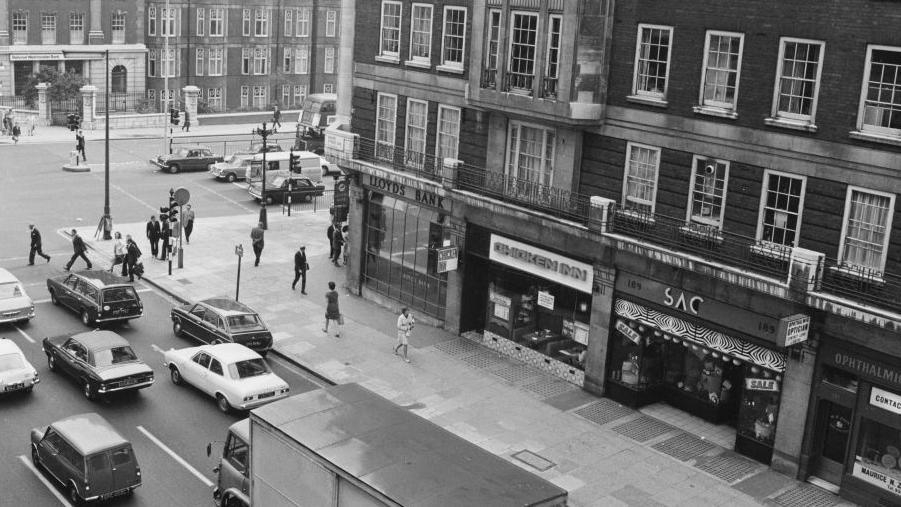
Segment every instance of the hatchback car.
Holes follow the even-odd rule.
[[[11,340],[0,337],[0,394],[20,391],[31,392],[33,388],[40,380],[37,372],[33,366],[28,361],[20,348]]]
[[[226,297],[215,297],[173,308],[169,314],[173,322],[173,331],[176,336],[190,336],[202,342],[211,344],[232,342],[244,345],[265,356],[272,347],[272,335],[259,315],[247,305]]]
[[[44,470],[66,488],[68,498],[72,504],[79,505],[87,501],[104,500],[118,496],[130,494],[142,483],[141,471],[131,444],[102,417],[94,412],[67,417],[55,422],[44,428],[33,428],[30,435],[32,461],[36,468]]]
[[[42,343],[42,348],[47,357],[48,366],[51,371],[65,373],[78,382],[81,386],[85,397],[91,401],[98,396],[121,391],[142,389],[151,386],[154,381],[154,374],[152,369],[138,358],[126,340],[112,331],[90,331],[71,335],[63,335],[45,338]]]
[[[129,320],[143,316],[143,305],[133,286],[125,282],[117,275],[103,271],[93,270],[85,270],[47,279],[47,287],[52,303],[56,305],[62,304],[79,314],[84,325],[89,326],[96,324]]]
[[[21,282],[6,269],[0,268],[0,323],[26,322],[35,316],[35,308],[32,299],[27,295]]]
[[[150,162],[163,171],[175,174],[184,171],[207,171],[212,163],[223,162],[223,157],[213,154],[211,150],[205,146],[195,145],[188,145],[179,148],[175,153],[167,155],[160,155],[155,159],[151,159]]]
[[[272,371],[261,356],[245,346],[233,342],[180,349],[170,349],[164,352],[164,364],[169,369],[172,382],[177,385],[187,383],[215,398],[219,409],[227,413],[232,409],[247,410],[288,396],[289,385]]]

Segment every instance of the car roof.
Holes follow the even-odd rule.
[[[123,278],[115,274],[102,270],[83,270],[72,273],[86,280],[99,288],[110,286],[130,286]],[[64,275],[62,279],[66,278]]]
[[[98,330],[79,333],[70,336],[90,350],[103,350],[119,346],[128,346],[129,342],[124,338],[112,331],[104,330]]]
[[[214,309],[219,313],[223,315],[248,314],[256,314],[256,312],[248,306],[233,299],[223,296],[218,296],[198,301],[198,303],[202,303]]]
[[[49,425],[84,456],[90,455],[96,452],[130,443],[98,413],[85,413],[61,419]]]
[[[198,347],[198,349],[207,352],[216,358],[226,363],[230,363],[242,360],[251,359],[258,359],[262,357],[251,349],[241,344],[229,342],[211,345],[205,345]]]
[[[23,355],[21,350],[16,343],[11,340],[4,337],[0,337],[0,354],[17,353]]]
[[[10,272],[4,268],[0,268],[0,283],[19,282],[19,280]]]

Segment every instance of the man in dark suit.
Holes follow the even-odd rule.
[[[156,221],[156,216],[152,215],[146,226],[146,236],[150,242],[151,254],[155,258],[158,254],[158,243],[160,239],[161,231],[160,222]]]
[[[50,260],[50,256],[45,254],[42,250],[42,239],[39,231],[33,223],[29,225],[31,241],[28,265],[33,265],[35,254],[37,254],[45,258],[48,263]]]
[[[76,150],[81,156],[83,161],[86,162],[85,141],[82,130],[78,130],[76,137]]]
[[[334,234],[336,230],[334,223],[330,223],[329,227],[327,229],[326,233],[330,248],[329,258],[330,262],[334,257],[335,253],[334,244]]]
[[[77,258],[80,257],[84,260],[87,265],[87,269],[91,269],[92,265],[86,254],[86,246],[82,238],[78,234],[76,230],[73,228],[71,232],[72,236],[72,243],[74,252],[72,256],[65,266],[64,270],[69,271],[72,265]]]
[[[296,290],[296,285],[299,279],[302,285],[301,293],[306,295],[305,288],[306,283],[307,259],[305,252],[305,246],[301,245],[295,254],[294,259],[295,278],[292,284],[292,290]]]

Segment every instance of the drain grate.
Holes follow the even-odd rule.
[[[476,368],[488,369],[503,363],[503,362],[498,355],[492,352],[484,351],[477,354],[465,357],[462,360],[469,365]]]
[[[491,371],[496,375],[512,383],[518,382],[543,374],[539,371],[526,365],[518,365]]]
[[[435,345],[434,348],[454,357],[461,357],[474,354],[484,350],[484,348],[470,340],[463,338],[458,338],[458,339],[446,341]]]
[[[522,386],[523,388],[532,393],[538,395],[539,398],[543,399],[562,394],[578,389],[578,387],[573,384],[561,381],[554,380],[548,377],[545,377],[535,382]]]
[[[714,448],[714,445],[691,434],[682,432],[682,433],[660,442],[651,447],[681,461],[687,461],[704,453]]]
[[[785,507],[830,507],[838,503],[839,499],[837,496],[817,487],[808,485],[801,485],[785,492],[773,499],[776,504]]]
[[[604,425],[621,418],[634,414],[634,410],[624,406],[612,400],[606,399],[602,399],[598,401],[585,406],[574,411],[575,414],[599,425]]]
[[[512,457],[534,468],[539,471],[545,471],[555,466],[555,463],[529,450],[524,450],[513,454]]]
[[[646,416],[642,416],[634,420],[615,426],[613,430],[638,442],[646,442],[651,439],[675,429],[673,427],[654,418]]]
[[[712,475],[730,484],[734,483],[764,468],[760,464],[741,457],[735,453],[727,452],[715,456],[699,458],[695,465],[695,467]]]

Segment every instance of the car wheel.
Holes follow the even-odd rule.
[[[48,363],[48,368],[51,372],[55,372],[57,369],[55,356],[51,353],[49,353],[48,355],[47,353]]]
[[[170,369],[170,378],[173,384],[178,385],[182,385],[183,380],[177,367],[171,366]]]
[[[81,320],[85,326],[91,326],[93,322],[93,321],[88,311],[86,309],[81,311]]]
[[[183,335],[183,331],[181,321],[177,319],[173,321],[173,327],[172,327],[174,335],[177,337],[182,337]]]
[[[178,164],[173,164],[169,165],[168,170],[170,174],[177,174],[180,170],[180,168]]]
[[[233,173],[229,173],[226,177],[226,181],[229,183],[231,183],[235,182],[237,178],[235,174]]]
[[[89,400],[93,400],[96,398],[96,394],[89,381],[84,379],[83,384],[83,394],[85,398]]]
[[[51,290],[49,291],[50,295],[50,299],[52,304],[55,305],[59,305],[60,303],[55,293],[55,291]]]
[[[306,194],[303,196],[303,200],[308,202],[312,201],[313,197],[313,195],[311,194]]]
[[[217,405],[220,411],[227,414],[231,411],[231,407],[227,399],[221,394],[217,394],[216,399]]]
[[[33,465],[38,469],[41,469],[42,467],[37,449],[34,445],[32,445],[31,450],[31,457]]]
[[[68,498],[72,504],[77,506],[83,504],[83,501],[76,488],[74,484],[70,484],[68,490]]]

